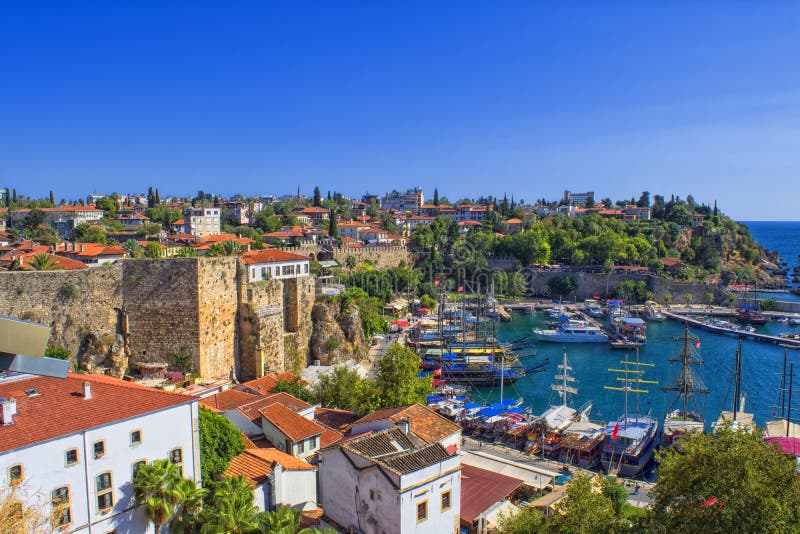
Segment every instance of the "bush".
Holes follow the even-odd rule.
[[[69,360],[71,355],[68,349],[54,344],[48,344],[44,354],[45,357],[54,358],[64,360]]]
[[[209,487],[214,478],[224,472],[227,468],[230,460],[245,449],[245,443],[240,431],[224,417],[200,406],[199,411],[199,435],[201,458],[201,468],[203,485]]]

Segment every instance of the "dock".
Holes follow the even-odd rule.
[[[498,314],[501,320],[505,322],[509,322],[512,320],[511,316],[508,312],[503,305],[497,304],[496,307],[496,311]]]
[[[794,347],[800,347],[800,340],[785,339],[778,336],[774,336],[753,332],[744,332],[740,331],[708,324],[688,316],[662,310],[662,312],[667,318],[681,322],[688,322],[689,325],[695,327],[714,333],[745,338],[767,343],[788,345]]]

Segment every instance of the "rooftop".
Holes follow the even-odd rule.
[[[245,253],[241,256],[245,264],[251,265],[277,262],[298,261],[310,261],[309,257],[296,254],[277,249],[266,249],[262,250],[258,250]]]
[[[356,413],[345,410],[319,407],[315,409],[315,413],[314,417],[316,421],[330,428],[337,430],[341,432],[345,432],[349,430],[351,424],[360,418]]]
[[[297,412],[308,409],[311,405],[285,392],[278,392],[257,397],[252,402],[238,406],[237,410],[247,417],[252,421],[259,422],[261,417],[260,410],[273,404],[279,404],[292,411]]]
[[[282,404],[274,403],[259,410],[260,415],[272,424],[283,434],[293,441],[299,441],[313,436],[322,434],[325,428],[313,421],[309,420],[288,408]]]
[[[200,399],[199,403],[203,406],[218,411],[224,411],[234,409],[245,404],[251,403],[259,398],[259,396],[251,393],[230,389],[228,389],[207,397]]]
[[[352,423],[357,424],[377,421],[388,420],[396,424],[406,419],[410,421],[410,430],[418,437],[428,443],[438,442],[461,430],[460,426],[430,409],[419,404],[414,404],[406,406],[379,410],[371,413]]]
[[[285,372],[278,374],[272,374],[242,383],[237,389],[247,388],[262,394],[271,393],[272,391],[279,381],[286,381],[290,382],[295,380],[296,376],[290,372]]]
[[[9,451],[59,437],[68,435],[176,406],[197,401],[194,397],[154,389],[102,375],[69,373],[66,379],[46,377],[34,377],[17,380],[0,381],[0,397],[8,399],[13,398],[17,400],[17,411],[13,424],[0,426],[0,451]],[[89,400],[83,397],[83,382],[90,382],[92,396]],[[40,395],[30,396],[24,392],[34,388]]]
[[[400,429],[394,427],[383,431],[367,434],[362,437],[345,440],[340,443],[341,448],[368,459],[390,471],[398,475],[408,474],[439,463],[453,457],[438,443],[429,444],[418,448]]]
[[[315,470],[315,467],[300,459],[273,448],[249,448],[233,458],[224,473],[226,477],[244,476],[254,486],[262,484],[272,472],[275,463],[287,470]]]
[[[496,503],[505,499],[524,484],[518,479],[474,466],[463,464],[461,474],[461,505],[460,509],[461,519],[471,523],[475,521],[479,515]]]

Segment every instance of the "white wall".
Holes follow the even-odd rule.
[[[297,261],[274,262],[259,264],[251,264],[247,266],[247,281],[252,282],[269,279],[287,279],[308,276],[310,271],[310,264],[309,260],[299,260]],[[294,271],[290,272],[284,273],[284,267],[293,267]]]
[[[450,472],[460,467],[460,459],[457,455],[441,463],[401,477],[402,490],[400,507],[401,511],[402,534],[410,533],[419,534],[427,533],[434,534],[452,532],[457,531],[460,517],[460,470]],[[428,507],[428,519],[418,523],[416,517],[417,503],[427,499]],[[446,511],[441,511],[441,493],[447,490],[451,491],[451,507]]]
[[[282,506],[287,506],[299,509],[312,509],[317,507],[317,474],[316,470],[285,470],[277,466],[272,476],[275,490],[275,508]]]
[[[22,490],[32,504],[45,508],[49,507],[51,491],[62,486],[69,486],[72,524],[65,532],[88,532],[91,521],[91,532],[103,534],[115,529],[119,532],[149,532],[151,528],[140,511],[133,511],[132,467],[134,462],[143,459],[150,460],[166,458],[170,450],[182,446],[184,476],[199,480],[199,449],[196,435],[197,401],[65,437],[59,438],[0,455],[0,483],[8,485],[8,467],[21,462],[24,469],[24,480]],[[111,472],[114,501],[114,506],[108,513],[101,515],[96,509],[95,476],[105,472]],[[79,464],[65,467],[65,451],[76,447],[79,452]],[[105,456],[95,459],[91,452],[94,441],[105,440]],[[130,431],[142,429],[142,445],[130,446]]]

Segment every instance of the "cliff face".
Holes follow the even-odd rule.
[[[364,336],[359,311],[354,304],[348,310],[340,311],[338,303],[326,301],[318,301],[314,306],[312,313],[313,327],[310,344],[311,360],[319,360],[322,365],[328,365],[350,359],[360,359],[366,354],[367,348],[364,341]]]

